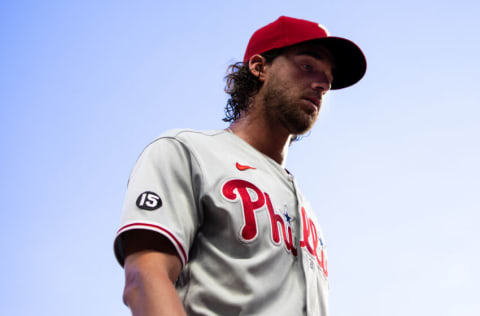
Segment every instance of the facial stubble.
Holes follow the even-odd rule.
[[[264,100],[266,115],[267,113],[269,119],[278,121],[281,124],[293,135],[301,135],[306,133],[312,128],[318,117],[318,111],[308,113],[302,105],[301,102],[303,102],[301,96],[287,94],[288,89],[280,84],[273,82],[265,87]]]

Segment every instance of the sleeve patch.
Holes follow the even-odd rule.
[[[139,195],[136,201],[136,203],[137,207],[144,210],[151,211],[155,210],[161,207],[162,205],[162,201],[159,195],[153,192],[149,191],[145,191]]]

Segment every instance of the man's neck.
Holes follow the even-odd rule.
[[[259,113],[253,112],[245,115],[233,123],[230,127],[231,131],[236,135],[241,138],[256,149],[274,160],[282,166],[285,164],[291,137],[287,130],[279,124],[267,120],[265,115]]]

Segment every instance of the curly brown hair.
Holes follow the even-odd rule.
[[[238,62],[231,65],[227,68],[227,74],[225,78],[226,82],[225,92],[230,95],[224,110],[225,114],[224,122],[233,122],[240,118],[241,112],[247,112],[252,98],[262,86],[262,82],[250,72],[248,60],[247,62]],[[260,54],[265,58],[267,63],[271,63],[274,59],[283,53],[284,49],[274,49],[267,52]]]

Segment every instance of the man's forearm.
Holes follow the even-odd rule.
[[[132,278],[126,285],[124,295],[125,303],[130,307],[133,316],[159,316],[163,315],[167,316],[174,315],[186,315],[177,293],[173,285],[167,276],[160,273],[145,275],[141,272],[135,274],[127,277],[127,280]]]
[[[174,283],[180,270],[181,265],[179,259],[175,256],[170,255],[154,251],[142,251],[127,256],[125,263],[125,280],[124,301],[129,306],[132,311],[133,316],[182,316],[186,315],[185,311],[174,286]]]

